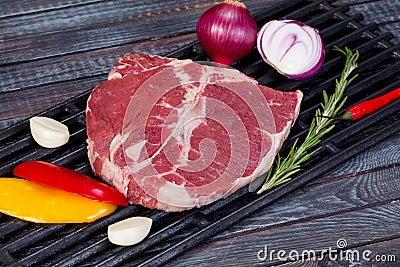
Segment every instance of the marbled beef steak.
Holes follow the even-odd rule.
[[[204,205],[226,196],[246,185],[269,169],[298,114],[302,95],[301,91],[289,92],[282,92],[260,85],[256,81],[233,69],[206,65],[187,60],[180,60],[150,55],[128,54],[119,60],[106,81],[95,87],[88,100],[86,114],[88,141],[88,156],[94,173],[125,194],[130,203],[168,211],[180,211]]]

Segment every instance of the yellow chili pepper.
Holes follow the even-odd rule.
[[[74,223],[91,222],[99,218],[106,216],[115,211],[118,206],[114,204],[96,201],[74,194],[44,186],[31,181],[15,178],[0,178],[0,212],[25,220],[38,223]]]

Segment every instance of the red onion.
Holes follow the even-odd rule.
[[[253,49],[257,36],[257,26],[247,7],[240,0],[225,0],[225,1],[209,9],[202,14],[198,21],[196,28],[197,37],[202,47],[209,55],[214,62],[228,65],[248,54]]]
[[[325,51],[324,44],[318,30],[313,28],[298,21],[292,20],[282,20],[280,21],[274,20],[265,24],[258,33],[257,42],[257,47],[259,52],[263,59],[280,73],[290,78],[298,80],[306,79],[316,74],[321,68],[325,58]]]

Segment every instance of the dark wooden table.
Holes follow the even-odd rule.
[[[195,40],[195,25],[200,14],[216,2],[207,0],[155,1],[45,0],[38,1],[26,0],[1,0],[0,5],[0,130],[41,111],[60,103],[93,87],[105,79],[114,62],[125,53],[132,52],[163,54],[181,47]],[[400,266],[400,132],[391,137],[290,195],[228,229],[171,262],[169,266],[250,266],[268,263],[259,259],[265,256],[265,248],[276,254],[278,250],[293,251],[335,249],[339,239],[345,240],[349,247],[362,252],[370,249],[372,258],[376,255],[386,256],[389,261],[396,257],[397,262],[354,262],[325,259],[321,261],[310,260],[302,264],[329,266]],[[392,0],[375,1],[351,0],[339,0],[335,5],[350,4],[349,14],[363,13],[365,24],[374,22],[379,24],[381,31],[393,33],[392,43],[400,43],[400,1]],[[269,5],[269,1],[249,0],[246,3],[253,13]],[[290,263],[295,267],[303,263]]]

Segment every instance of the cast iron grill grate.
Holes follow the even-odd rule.
[[[322,148],[307,165],[305,170],[289,182],[260,196],[249,192],[245,187],[227,198],[202,208],[176,214],[169,214],[136,206],[120,209],[112,215],[89,224],[63,224],[43,225],[26,222],[0,214],[0,266],[29,266],[33,265],[48,266],[114,266],[129,262],[136,266],[153,266],[162,265],[190,248],[211,237],[274,201],[286,195],[312,180],[388,137],[400,131],[400,101],[395,101],[385,108],[356,123],[338,122],[333,132],[324,140]],[[255,15],[256,20],[260,26],[270,19],[287,18],[300,20],[319,29],[326,45],[327,51],[326,61],[322,70],[317,76],[305,81],[294,81],[286,79],[264,63],[255,49],[245,58],[234,64],[234,67],[255,78],[261,83],[282,90],[301,89],[305,94],[299,118],[281,152],[286,151],[297,137],[304,138],[315,110],[321,102],[322,90],[330,92],[334,89],[334,80],[339,77],[344,61],[341,55],[330,50],[335,45],[359,50],[361,55],[358,68],[359,77],[347,91],[348,101],[344,109],[364,99],[382,94],[400,86],[400,47],[389,43],[392,37],[390,33],[377,34],[377,24],[361,25],[362,15],[357,14],[350,17],[345,14],[349,7],[343,6],[336,7],[325,1],[305,1],[295,0],[278,4]],[[62,121],[68,125],[72,133],[70,142],[66,146],[56,149],[43,149],[37,146],[29,135],[29,121],[24,121],[8,128],[0,133],[0,176],[10,176],[14,167],[19,163],[27,160],[40,159],[62,165],[84,173],[91,172],[86,156],[85,108],[89,91],[40,114]],[[106,234],[107,225],[128,217],[137,215],[150,217],[155,221],[150,236],[143,242],[133,247],[117,247],[108,242]],[[209,60],[196,41],[166,56],[181,58],[189,58],[199,61]]]

